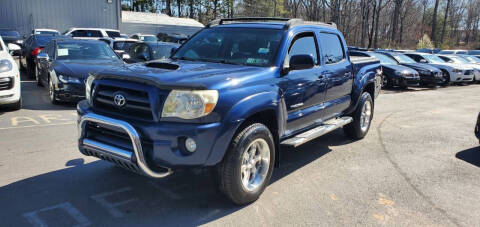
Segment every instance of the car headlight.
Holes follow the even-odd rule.
[[[212,112],[218,100],[218,91],[214,90],[195,90],[191,91],[183,90],[172,90],[168,96],[164,104],[162,113],[162,117],[178,117],[184,119],[193,119],[201,117],[207,115]]]
[[[11,70],[12,70],[13,67],[11,61],[7,59],[2,59],[4,60],[0,60],[0,72],[7,72]]]
[[[460,69],[453,68],[452,71],[452,72],[456,73],[460,73],[463,71]]]
[[[93,81],[95,77],[93,75],[89,75],[85,83],[86,93],[85,92],[86,100],[91,104],[92,104],[91,97],[91,90]]]
[[[58,77],[59,81],[61,81],[63,83],[81,83],[80,79],[76,77],[72,77],[63,75],[59,75]]]

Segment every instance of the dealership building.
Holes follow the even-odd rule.
[[[156,34],[160,32],[169,34],[173,33],[190,35],[202,28],[204,25],[193,19],[171,17],[163,14],[159,14],[124,11],[121,10],[121,0],[1,0],[0,15],[0,28],[13,29],[24,35],[30,34],[33,29],[38,28],[45,28],[56,29],[62,33],[72,27],[108,28],[117,29],[126,34],[143,33]]]

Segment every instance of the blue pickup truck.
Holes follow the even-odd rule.
[[[246,204],[255,201],[268,185],[274,166],[278,166],[279,150],[284,146],[296,147],[341,127],[351,139],[361,139],[367,134],[373,116],[374,100],[380,89],[382,73],[378,59],[366,57],[349,57],[345,40],[334,24],[310,22],[297,19],[259,18],[216,19],[190,38],[166,60],[158,60],[112,68],[90,75],[86,81],[86,100],[78,103],[79,149],[85,155],[94,156],[143,175],[155,178],[165,177],[182,168],[213,167],[216,171],[220,190],[235,204]]]

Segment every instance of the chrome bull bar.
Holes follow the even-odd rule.
[[[101,154],[102,160],[104,156],[110,157],[106,159],[117,164],[117,159],[120,163],[124,162],[128,162],[127,167],[132,165],[141,173],[153,178],[162,178],[170,175],[174,172],[169,168],[164,168],[167,170],[163,172],[157,172],[149,168],[145,159],[139,134],[132,125],[124,121],[111,118],[92,113],[88,113],[82,116],[78,124],[79,140],[79,146],[81,149],[84,147],[90,148]],[[133,146],[133,152],[131,152],[100,142],[86,138],[85,137],[87,122],[102,124],[114,127],[124,130],[129,136]]]

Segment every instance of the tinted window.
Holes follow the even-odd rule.
[[[48,44],[48,42],[49,42],[55,37],[53,36],[37,36],[36,39],[36,44],[39,46],[44,46]]]
[[[140,59],[143,56],[147,58],[147,60],[151,60],[150,59],[149,49],[147,45],[143,44],[138,44],[130,48],[129,54],[132,58],[136,59]]]
[[[107,35],[112,38],[116,38],[121,36],[120,33],[121,32],[113,31],[106,31]]]
[[[96,30],[76,30],[71,33],[73,37],[103,37],[103,36],[100,31]]]
[[[394,59],[401,63],[405,63],[407,64],[412,63],[416,63],[416,61],[411,58],[410,55],[396,54],[392,56]]]
[[[113,43],[113,49],[116,50],[125,50],[125,51],[130,49],[131,46],[137,42],[129,41],[118,41]]]
[[[16,31],[2,30],[0,30],[0,31],[0,36],[13,36],[17,37],[21,35]]]
[[[457,54],[467,54],[467,51],[459,51],[457,52],[455,53]]]
[[[440,54],[453,54],[453,51],[449,51],[446,50],[438,52]]]
[[[345,57],[344,53],[343,46],[340,39],[338,35],[325,33],[320,33],[319,37],[320,45],[322,50],[322,54],[326,64],[331,64],[336,63],[342,61]]]
[[[55,35],[59,34],[59,32],[53,31],[35,31],[34,35],[35,34],[46,34]]]
[[[380,60],[380,63],[383,64],[397,64],[397,62],[392,59],[391,58],[386,56],[382,54],[376,53],[372,53],[370,54]]]
[[[275,57],[283,34],[283,30],[272,29],[242,28],[232,28],[218,27],[216,28],[204,29],[181,46],[172,58],[199,61],[206,61],[233,64],[259,66],[271,66]]]
[[[57,44],[57,48],[56,55],[58,60],[84,59],[101,59],[105,60],[112,59],[119,59],[112,49],[106,44],[102,42],[84,41],[86,42],[63,42]]]
[[[156,59],[162,59],[170,57],[171,51],[173,47],[169,45],[154,45],[156,46],[152,46],[152,50],[153,58]]]
[[[410,54],[406,54],[407,56],[411,58],[417,62],[418,62],[423,59],[421,56],[417,55]]]
[[[318,62],[318,58],[317,49],[313,35],[314,34],[310,34],[306,36],[302,34],[300,38],[296,38],[291,46],[289,51],[289,55],[290,57],[296,55],[310,55],[314,60],[315,64],[319,63]]]

